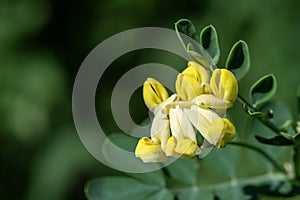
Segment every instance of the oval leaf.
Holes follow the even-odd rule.
[[[187,44],[187,42],[177,33],[181,33],[186,35],[190,37],[198,42],[199,42],[199,34],[197,30],[190,20],[185,19],[181,19],[175,23],[175,29],[180,40],[185,48],[186,48]]]
[[[202,46],[209,54],[212,58],[214,63],[217,64],[219,60],[220,54],[219,44],[218,39],[217,33],[215,29],[212,25],[206,27],[201,31],[200,38],[200,43]]]
[[[233,46],[226,61],[226,68],[234,73],[237,79],[237,80],[241,80],[246,74],[249,71],[250,67],[250,57],[248,48],[247,43],[241,40],[236,43]]]
[[[274,75],[270,74],[271,75],[267,75],[261,78],[255,83],[253,85],[250,89],[250,98],[252,99],[252,103],[254,107],[258,107],[262,105],[268,101],[273,97],[275,93],[277,88],[277,84],[276,79]]]

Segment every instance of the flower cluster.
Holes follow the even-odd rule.
[[[238,90],[238,85],[235,76],[229,71],[225,69],[216,69],[212,72],[207,70],[202,66],[197,63],[190,61],[187,67],[183,72],[178,74],[175,86],[177,93],[170,96],[164,86],[156,80],[152,78],[148,78],[145,82],[143,88],[143,95],[145,103],[150,110],[154,113],[154,117],[151,128],[151,138],[144,137],[140,139],[136,147],[135,154],[145,162],[166,162],[169,156],[180,157],[188,157],[192,158],[196,155],[203,158],[214,147],[220,148],[224,146],[235,137],[235,128],[229,120],[223,117],[225,110],[231,107],[236,99]]]

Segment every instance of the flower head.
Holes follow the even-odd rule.
[[[194,62],[189,62],[187,68],[177,76],[177,79],[175,84],[177,93],[169,97],[167,90],[155,79],[149,78],[145,81],[143,91],[144,100],[146,105],[155,114],[151,128],[151,138],[141,138],[138,143],[136,149],[136,156],[141,158],[145,162],[165,162],[169,156],[178,157],[187,157],[191,158],[195,156],[204,157],[214,147],[225,147],[227,143],[233,139],[236,133],[233,124],[227,119],[221,116],[219,110],[225,110],[232,106],[237,96],[238,89],[237,82],[233,74],[229,71],[225,69],[217,69],[213,71],[211,77],[204,67]]]

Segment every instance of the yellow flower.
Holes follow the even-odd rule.
[[[153,142],[153,141],[146,137],[144,137],[140,139],[136,147],[135,153],[137,158],[138,157],[141,158],[145,163],[150,162],[164,162],[168,159],[166,155],[164,153],[161,148],[161,145],[162,144]]]
[[[178,157],[187,157],[191,158],[195,156],[204,157],[211,151],[213,147],[225,147],[227,143],[235,137],[235,128],[229,120],[221,117],[217,113],[225,112],[227,108],[231,107],[236,99],[238,91],[238,86],[234,75],[229,71],[225,69],[218,69],[214,70],[211,76],[204,67],[194,62],[189,62],[187,68],[177,76],[177,79],[175,84],[177,93],[169,97],[167,90],[155,79],[149,78],[145,81],[143,89],[143,95],[145,103],[150,110],[154,113],[154,116],[151,128],[151,139],[144,137],[140,139],[136,147],[135,154],[145,162],[165,162],[169,156]],[[195,130],[196,128],[203,137],[200,143],[197,139]]]
[[[155,107],[164,101],[169,97],[168,93],[164,86],[156,80],[152,78],[148,78],[145,82],[143,86],[143,95],[144,101],[148,108],[152,111],[154,111]]]
[[[144,137],[140,139],[137,146],[136,147],[135,151],[136,157],[140,157],[144,162],[164,162],[168,159],[167,158],[164,152],[165,150],[166,144],[170,136],[170,125],[168,117],[166,112],[164,112],[167,105],[172,102],[176,99],[176,95],[174,94],[163,102],[156,106],[154,113],[155,113],[154,120],[153,118],[151,129],[151,139],[149,138]]]
[[[199,106],[191,106],[191,108],[189,109],[183,109],[184,113],[185,113],[189,120],[193,125],[209,143],[214,145],[216,147],[223,147],[230,141],[235,137],[235,129],[231,122],[228,119],[219,117],[216,113],[211,110],[206,109],[198,107]]]
[[[209,75],[206,70],[205,68],[204,68],[200,65],[194,62],[189,62],[187,68],[181,73],[177,76],[176,85],[176,91],[180,99],[185,101],[189,101],[201,94],[208,93],[209,91],[209,84],[208,86]]]
[[[232,106],[236,99],[238,92],[238,86],[237,81],[235,77],[229,70],[225,69],[216,69],[215,71],[214,69],[210,82],[210,87],[213,94],[214,95],[219,98],[227,102],[228,102],[227,107],[228,108]]]

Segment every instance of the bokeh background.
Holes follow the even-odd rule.
[[[278,81],[278,91],[274,99],[281,102],[290,108],[293,116],[297,118],[295,92],[299,83],[300,43],[300,1],[294,0],[287,1],[233,0],[228,1],[218,0],[175,0],[171,1],[151,0],[138,1],[130,0],[73,1],[67,0],[0,0],[0,117],[1,121],[0,132],[0,199],[51,200],[75,200],[85,199],[83,189],[86,182],[94,177],[121,174],[97,162],[83,146],[76,132],[72,118],[71,97],[73,83],[81,63],[87,54],[100,42],[117,33],[133,28],[148,26],[164,27],[173,29],[176,21],[181,18],[188,18],[201,30],[205,25],[213,24],[218,31],[221,50],[221,58],[220,65],[224,65],[231,46],[241,38],[248,43],[251,55],[251,71],[240,83],[241,93],[247,96],[249,87],[261,76],[270,73],[274,73]],[[101,81],[96,99],[99,121],[108,133],[118,130],[113,120],[110,110],[110,96],[113,85],[119,77],[133,66],[150,62],[163,63],[182,70],[185,66],[184,61],[169,53],[152,50],[143,50],[124,55],[109,68]],[[132,99],[130,109],[133,119],[140,123],[148,114],[141,97],[141,90],[137,90]],[[244,131],[243,119],[247,117],[237,105],[233,112],[233,119],[239,131]]]

